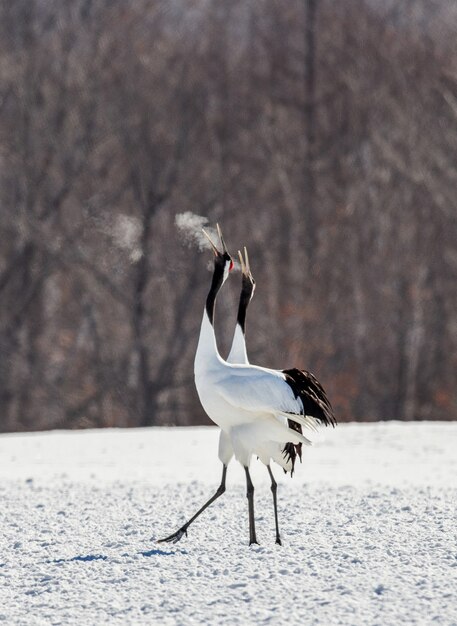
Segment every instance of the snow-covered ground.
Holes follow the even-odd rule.
[[[292,480],[276,468],[283,547],[275,545],[273,510],[267,472],[257,461],[253,462],[258,539],[262,545],[248,547],[247,509],[243,470],[234,463],[229,466],[228,491],[189,529],[189,535],[176,545],[157,544],[155,540],[175,530],[203,503],[219,483],[221,470],[217,457],[217,429],[209,428],[84,431],[0,436],[1,549],[0,554],[0,622],[16,625],[189,624],[386,625],[415,624],[457,625],[457,547],[456,524],[457,478],[457,423],[391,423],[348,425],[325,431],[325,439],[305,452],[305,459]]]

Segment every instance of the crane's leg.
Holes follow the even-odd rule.
[[[280,536],[279,531],[278,519],[277,504],[277,484],[274,478],[270,465],[266,465],[271,479],[271,490],[273,495],[274,511],[275,518],[276,540],[276,544],[282,545]]]
[[[179,541],[185,533],[187,537],[187,529],[197,517],[219,497],[224,493],[226,489],[225,485],[226,479],[227,467],[224,463],[221,483],[213,496],[198,510],[196,514],[177,531],[171,535],[163,539],[158,540],[160,544],[160,542],[170,542],[175,543]]]
[[[250,538],[249,545],[256,544],[258,543],[256,537],[255,529],[254,508],[254,487],[250,475],[248,467],[245,467],[246,478],[247,486],[247,492],[249,515],[249,530]]]

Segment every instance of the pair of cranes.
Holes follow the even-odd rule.
[[[233,456],[245,467],[249,520],[249,545],[257,543],[254,513],[254,488],[249,471],[252,455],[256,455],[267,468],[271,480],[274,508],[276,543],[281,545],[278,521],[277,502],[277,485],[270,466],[271,461],[277,462],[286,472],[293,474],[296,457],[301,457],[301,447],[312,443],[305,433],[316,430],[317,424],[337,425],[332,407],[322,386],[311,373],[297,369],[274,370],[250,364],[246,353],[245,330],[246,313],[255,288],[246,248],[245,257],[239,252],[242,271],[242,285],[236,326],[231,349],[226,361],[218,353],[214,327],[214,313],[217,294],[227,279],[234,265],[232,258],[228,252],[219,226],[217,226],[220,250],[203,229],[210,243],[214,256],[214,268],[211,285],[204,309],[194,366],[196,388],[202,405],[211,420],[220,427],[219,454],[223,467],[221,483],[212,497],[177,531],[160,541],[174,543],[180,540],[194,520],[209,506],[225,492],[227,466]]]

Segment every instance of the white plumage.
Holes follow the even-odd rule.
[[[231,364],[249,364],[246,347],[245,336],[242,330],[240,325],[237,323],[236,325],[231,347],[229,354],[227,358],[227,362]]]
[[[300,415],[304,409],[300,398],[296,398],[281,372],[249,364],[233,364],[223,360],[217,351],[213,327],[205,309],[195,361],[195,382],[202,405],[208,415],[225,433],[224,442],[231,442],[232,449],[226,444],[220,452],[224,465],[230,461],[232,451],[237,459],[244,467],[248,467],[253,453],[267,464],[264,446],[269,447],[270,442],[283,443],[291,442],[308,445],[312,442],[301,434],[291,429],[284,423],[283,418],[287,417],[312,430],[310,419]]]
[[[256,284],[251,272],[248,254],[245,246],[244,251],[244,259],[242,253],[238,251],[242,275],[242,282],[237,319],[231,347],[227,360],[230,364],[250,364],[247,353],[246,339],[245,335],[246,331],[246,321],[247,309],[254,294]],[[257,435],[254,445],[255,452],[260,460],[268,467],[271,459],[282,467],[284,471],[293,474],[295,458],[295,451],[287,451],[284,446],[284,442],[269,441],[265,440]],[[229,437],[221,429],[219,451],[224,450],[223,446],[230,447],[231,445]],[[279,416],[278,418],[285,425],[287,425],[287,420]],[[228,456],[228,449],[226,453]]]
[[[253,487],[249,472],[252,455],[256,455],[267,466],[271,479],[275,510],[276,542],[281,543],[279,535],[276,496],[276,484],[269,464],[272,458],[287,471],[293,469],[290,455],[285,454],[285,446],[311,445],[310,435],[320,421],[326,424],[335,424],[332,408],[323,389],[316,379],[308,372],[293,369],[281,371],[251,365],[248,360],[243,330],[244,318],[249,300],[243,303],[243,289],[241,294],[239,314],[232,347],[227,361],[219,355],[213,324],[216,295],[228,277],[233,264],[218,227],[219,236],[223,252],[221,253],[208,237],[215,256],[215,267],[211,286],[204,311],[194,365],[195,383],[202,406],[212,421],[221,428],[219,444],[219,457],[223,465],[222,483],[216,492],[191,519],[176,532],[162,541],[178,541],[193,521],[217,498],[224,493],[227,467],[233,455],[243,466],[246,473],[249,516],[250,544],[257,543],[255,531]]]

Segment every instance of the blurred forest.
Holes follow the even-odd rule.
[[[246,244],[258,287],[248,317],[248,346],[251,362],[281,368],[297,366],[312,370],[326,387],[340,420],[415,419],[457,419],[457,3],[453,0],[43,0],[0,0],[0,430],[208,423],[193,386],[193,360],[210,274],[207,267],[212,255],[188,246],[175,223],[176,215],[190,211],[221,223],[231,253]],[[233,274],[218,301],[217,326],[223,353],[228,349],[235,321],[241,275]]]

